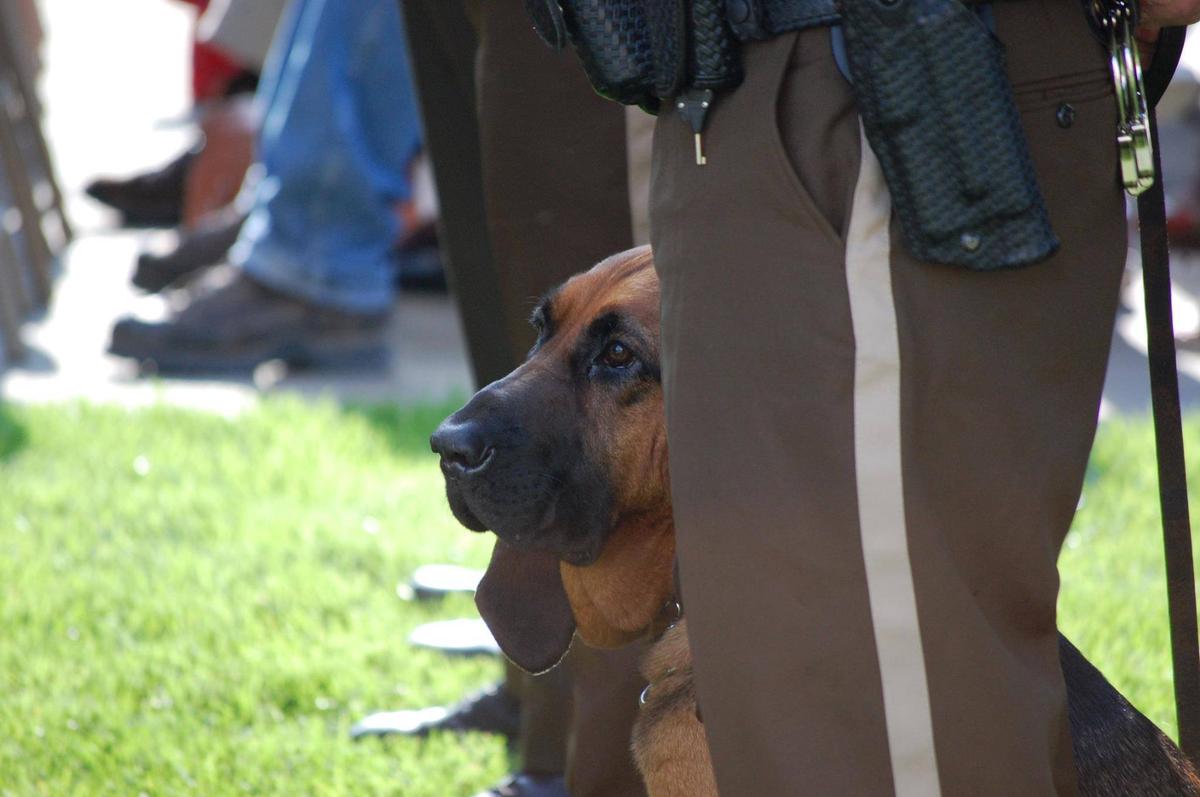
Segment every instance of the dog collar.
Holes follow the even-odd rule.
[[[659,641],[665,633],[675,626],[683,617],[683,608],[681,602],[673,596],[666,600],[650,625],[647,634],[648,639],[652,643]]]
[[[681,601],[677,597],[673,596],[667,600],[659,611],[647,635],[652,645],[657,642],[683,619],[684,613]],[[639,695],[639,706],[646,706],[653,689],[667,679],[676,674],[676,668],[668,667],[653,681],[646,685]],[[698,721],[704,723],[698,701],[695,708],[695,715]],[[678,595],[678,569],[676,569],[676,592]]]
[[[667,668],[657,680],[648,684],[642,691],[639,696],[639,705],[642,706],[646,705],[653,687],[657,685],[667,678],[675,674],[676,668]]]

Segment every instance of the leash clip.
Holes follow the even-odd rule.
[[[1110,53],[1110,65],[1117,102],[1118,114],[1117,139],[1123,184],[1127,193],[1136,197],[1152,185],[1155,178],[1147,96],[1136,42],[1133,33],[1136,23],[1136,8],[1130,0],[1092,0],[1091,11],[1095,20],[1106,36]]]

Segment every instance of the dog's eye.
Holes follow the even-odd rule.
[[[635,358],[631,349],[620,341],[611,341],[606,346],[597,359],[602,364],[611,368],[625,368],[629,366],[634,362]]]

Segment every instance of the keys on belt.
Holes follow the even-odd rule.
[[[1137,10],[1133,0],[1091,0],[1090,10],[1094,20],[1105,38],[1110,54],[1110,65],[1116,96],[1118,113],[1117,140],[1122,179],[1126,191],[1133,196],[1139,195],[1154,183],[1153,148],[1149,123],[1149,112],[1137,45],[1133,35],[1137,22]]]
[[[686,91],[676,98],[676,110],[693,131],[695,156],[696,165],[702,166],[707,164],[708,160],[704,151],[702,135],[706,117],[715,97],[714,92],[709,89],[697,89],[693,88]]]

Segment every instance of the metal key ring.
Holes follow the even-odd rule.
[[[1137,46],[1133,36],[1133,28],[1137,15],[1137,8],[1125,0],[1091,0],[1091,11],[1094,22],[1107,34],[1110,70],[1112,74],[1118,114],[1117,140],[1123,185],[1129,194],[1136,196],[1152,185],[1155,177],[1153,162],[1153,144],[1149,127],[1149,111]]]

